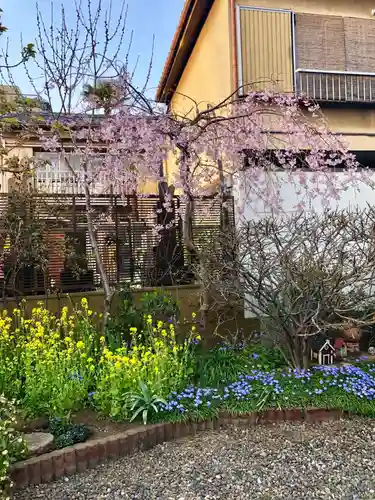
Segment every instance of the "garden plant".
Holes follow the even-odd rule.
[[[92,408],[104,417],[122,421],[129,421],[134,418],[134,411],[142,409],[137,415],[140,421],[147,415],[147,420],[198,418],[216,414],[220,410],[239,412],[268,407],[280,408],[314,406],[331,406],[368,415],[375,414],[375,365],[362,357],[351,366],[311,367],[307,369],[292,368],[281,349],[266,345],[263,334],[249,343],[243,342],[236,345],[221,343],[209,350],[203,348],[200,336],[193,325],[187,337],[181,334],[181,325],[172,319],[164,323],[152,314],[143,315],[143,330],[131,326],[121,346],[111,350],[109,339],[102,335],[96,315],[89,307],[86,299],[82,299],[80,308],[69,314],[67,306],[63,308],[59,317],[51,313],[41,304],[32,310],[31,316],[27,318],[23,309],[14,309],[11,313],[3,312],[0,321],[0,390],[4,397],[17,399],[23,417],[30,418],[44,416],[54,419],[64,419],[85,408]]]
[[[7,399],[3,396],[0,395],[0,500],[8,500],[11,487],[12,488],[13,484],[8,475],[9,468],[11,464],[25,457],[27,450],[25,442],[21,434],[16,429],[16,411],[15,402]]]
[[[24,456],[25,450],[22,438],[14,429],[15,409],[8,399],[18,400],[18,415],[25,419],[44,416],[50,419],[50,431],[54,434],[56,447],[62,447],[86,440],[91,432],[83,425],[71,425],[71,416],[80,410],[91,409],[101,417],[122,422],[136,422],[140,425],[160,421],[197,421],[218,416],[221,411],[239,414],[271,408],[279,409],[315,407],[341,409],[352,413],[375,417],[375,363],[363,356],[347,366],[311,366],[307,369],[293,368],[282,350],[267,344],[265,334],[251,336],[253,340],[237,344],[221,343],[208,350],[202,346],[201,337],[193,325],[185,336],[186,329],[173,317],[164,322],[160,319],[160,308],[146,313],[140,307],[137,323],[142,327],[130,326],[120,345],[111,348],[111,334],[119,341],[120,335],[113,328],[104,336],[98,323],[99,318],[89,307],[88,301],[83,297],[79,308],[70,313],[67,307],[62,308],[60,315],[53,314],[41,304],[27,316],[23,307],[2,313],[0,320],[0,372],[1,412],[9,416],[1,419],[0,435],[1,480],[4,493],[9,484],[7,474],[10,464]]]

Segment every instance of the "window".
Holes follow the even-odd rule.
[[[375,23],[374,19],[347,18],[336,16],[327,16],[301,13],[295,15],[296,21],[296,41],[297,67],[302,69],[335,71],[340,72],[351,72],[374,73],[375,69],[374,63],[375,59]]]
[[[293,53],[293,14],[289,11],[251,8],[238,5],[237,15],[239,74],[239,84],[244,87],[244,92],[255,90],[274,89],[284,92],[292,92],[294,88]]]

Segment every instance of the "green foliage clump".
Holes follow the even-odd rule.
[[[121,347],[123,343],[130,340],[129,332],[131,328],[136,328],[139,333],[147,331],[147,319],[150,314],[155,323],[160,320],[165,321],[171,318],[176,319],[179,315],[179,306],[177,302],[170,293],[163,290],[159,290],[151,292],[143,293],[140,298],[139,304],[136,304],[132,290],[127,286],[123,286],[118,293],[117,298],[117,307],[109,322],[107,327],[106,338],[109,347],[113,350]]]
[[[199,383],[202,387],[207,386],[218,386],[235,381],[240,374],[248,374],[254,369],[273,370],[285,366],[285,359],[280,350],[264,346],[259,343],[253,344],[240,343],[235,346],[225,344],[219,345],[209,351],[199,350],[196,361],[197,364],[194,383]]]
[[[103,348],[102,356],[99,363],[100,367],[96,380],[96,391],[93,397],[93,403],[100,412],[117,420],[127,420],[134,416],[128,404],[129,394],[138,391],[140,382],[144,383],[151,394],[163,398],[171,392],[178,390],[189,382],[192,375],[195,358],[192,341],[197,340],[199,336],[192,331],[189,338],[180,343],[176,337],[175,326],[173,322],[166,324],[159,320],[155,323],[153,316],[147,315],[145,331],[140,332],[134,327],[130,329],[131,341],[120,348],[112,351],[107,347]]]
[[[83,424],[73,424],[66,420],[61,418],[55,418],[50,421],[49,430],[53,434],[55,438],[54,442],[57,449],[59,449],[74,445],[75,444],[84,442],[91,436],[91,431],[89,427]]]

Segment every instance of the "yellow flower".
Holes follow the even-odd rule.
[[[132,365],[136,365],[137,363],[136,359],[134,358],[132,358],[131,357],[130,362]]]
[[[115,368],[118,369],[122,368],[121,367],[121,362],[119,361],[118,360],[115,364]]]
[[[60,314],[61,320],[64,324],[65,323],[67,319],[68,311],[68,307],[66,306],[64,306],[61,311],[61,316]]]
[[[196,318],[196,314],[194,311],[192,314],[192,318],[195,319]]]
[[[84,342],[82,341],[78,341],[76,344],[77,349],[83,349],[85,346]]]
[[[113,353],[111,351],[107,350],[105,350],[104,354],[106,358],[106,359],[110,360],[113,356]]]
[[[85,309],[89,308],[88,307],[88,303],[87,298],[82,298],[81,301],[81,306]]]
[[[100,337],[100,342],[103,343],[105,342],[105,337],[103,336]]]

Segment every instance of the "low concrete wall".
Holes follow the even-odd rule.
[[[69,294],[30,296],[25,297],[27,314],[30,314],[32,309],[42,302],[52,313],[59,313],[65,305],[71,310],[79,307],[82,298],[87,298],[90,309],[98,313],[103,312],[104,294],[102,290],[74,293]],[[182,315],[191,317],[192,312],[197,312],[199,308],[199,295],[200,287],[197,285],[186,285],[182,286],[170,287],[165,288],[180,304]],[[155,291],[155,288],[140,288],[131,291],[138,303],[143,293]],[[0,305],[0,309],[7,309],[9,312],[17,306],[17,302],[12,298],[7,300]],[[115,311],[117,299],[115,295],[112,305]]]
[[[42,302],[46,308],[50,311],[58,314],[65,305],[71,311],[79,307],[82,297],[87,298],[90,309],[99,314],[103,312],[104,294],[102,290],[97,291],[45,296],[31,296],[25,297],[26,303],[25,302],[26,315],[29,316],[33,308],[37,307],[38,303]],[[184,285],[163,288],[168,292],[179,302],[181,314],[181,319],[190,322],[194,311],[199,317],[200,303],[200,293],[201,289],[199,285]],[[239,314],[237,320],[228,317],[227,321],[221,323],[217,333],[222,337],[226,337],[238,330],[242,330],[245,337],[248,337],[253,330],[258,329],[258,322],[255,320],[250,320],[244,319],[243,314]],[[208,318],[208,322],[206,330],[202,335],[206,345],[211,345],[221,339],[213,336],[213,332],[217,329],[217,315],[209,313]],[[8,299],[0,305],[0,310],[5,310],[11,311],[17,306],[17,302],[13,299]],[[145,292],[150,292],[155,291],[155,288],[140,288],[132,291],[137,303]],[[116,303],[117,297],[115,296],[112,303],[112,307],[113,313],[116,309]]]

